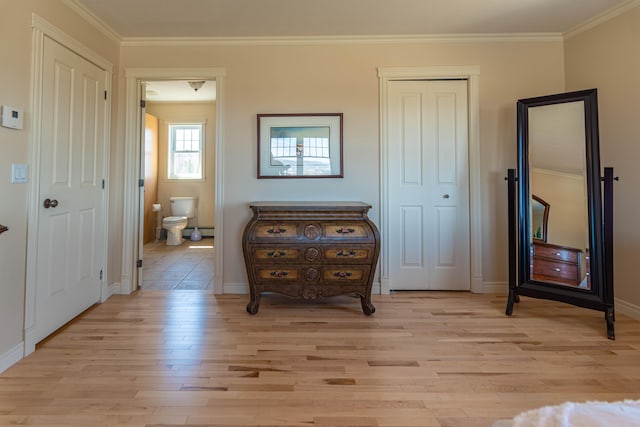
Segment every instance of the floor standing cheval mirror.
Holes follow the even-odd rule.
[[[515,304],[523,296],[559,301],[604,312],[608,338],[615,339],[614,328],[612,213],[613,168],[604,168],[604,177],[600,172],[597,95],[596,88],[581,91],[524,99],[517,101],[518,168],[508,170],[509,262],[509,292],[506,314],[511,315]]]

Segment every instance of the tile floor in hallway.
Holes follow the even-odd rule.
[[[165,240],[144,244],[143,261],[143,267],[141,289],[148,290],[170,290],[174,289],[187,290],[213,290],[214,256],[213,238],[203,238],[202,240],[195,242],[186,239],[180,246],[167,246]]]

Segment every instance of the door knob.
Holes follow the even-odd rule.
[[[445,194],[444,193],[443,198],[446,199],[450,198],[450,195],[449,194]]]
[[[52,200],[48,198],[46,200],[45,198],[43,205],[45,209],[52,208],[54,208],[58,206],[58,201],[54,199]]]

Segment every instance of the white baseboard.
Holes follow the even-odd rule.
[[[615,297],[614,302],[614,306],[617,313],[623,314],[635,319],[640,320],[640,306]],[[483,282],[483,289],[481,293],[486,294],[499,294],[508,295],[508,282]]]
[[[223,294],[249,294],[249,287],[248,283],[224,283],[223,286]]]
[[[214,237],[214,227],[198,227],[198,229],[203,237]],[[185,228],[183,232],[183,237],[187,239],[191,237],[191,233],[192,233],[194,229],[193,227],[188,227],[190,228]]]
[[[0,356],[0,374],[6,370],[13,365],[22,359],[24,354],[24,343],[22,342],[13,348],[4,354]]]
[[[640,320],[640,306],[628,302],[617,298],[614,298],[614,303],[615,311],[622,314],[626,315],[635,319]]]
[[[509,287],[508,282],[483,282],[481,287],[481,291],[475,293],[486,294],[499,294],[508,295],[508,291]]]
[[[119,290],[119,284],[117,283],[111,283],[113,284],[103,285],[100,302],[103,303],[109,299],[110,297],[116,293],[116,290]]]

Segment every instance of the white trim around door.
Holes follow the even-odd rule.
[[[213,290],[215,294],[223,294],[223,259],[222,255],[223,237],[223,199],[224,119],[224,84],[226,72],[224,68],[126,68],[125,73],[126,82],[125,115],[125,163],[123,221],[123,235],[128,237],[123,240],[122,265],[122,278],[119,293],[128,294],[136,290],[138,281],[137,262],[138,254],[136,246],[140,231],[139,216],[140,211],[139,194],[140,164],[140,110],[139,87],[141,82],[157,80],[216,80],[216,121],[215,154],[215,199],[214,203],[215,219],[215,244],[218,249],[214,253],[215,270]]]
[[[480,161],[479,134],[479,82],[480,70],[478,66],[440,67],[387,67],[378,69],[380,100],[381,205],[381,293],[390,293],[389,258],[389,191],[388,152],[389,148],[387,115],[388,103],[388,82],[396,80],[427,80],[450,79],[464,79],[468,81],[469,129],[469,141],[470,241],[470,253],[471,291],[475,293],[483,293],[482,259]]]

